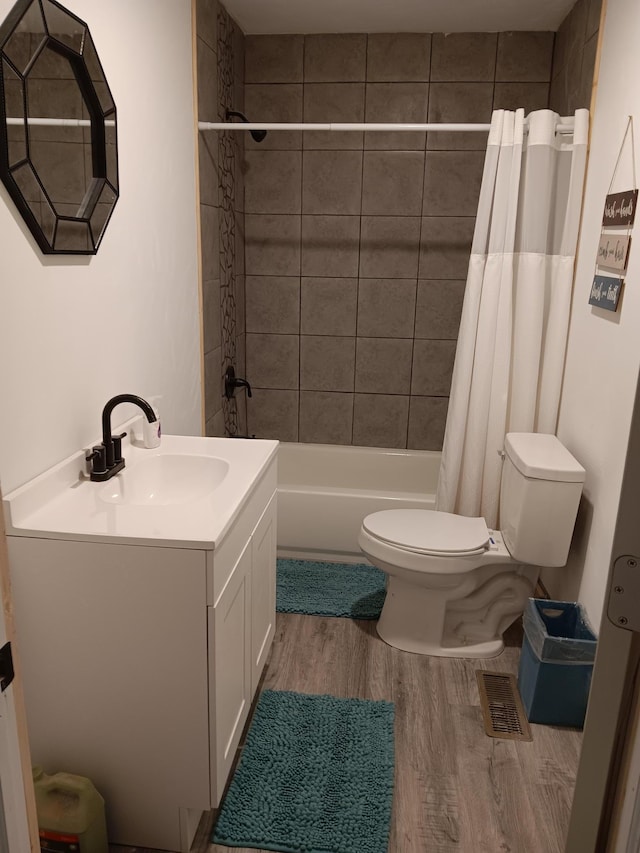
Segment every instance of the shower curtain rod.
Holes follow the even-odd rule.
[[[396,131],[414,132],[419,131],[460,132],[489,132],[491,125],[482,123],[297,123],[251,122],[244,123],[224,122],[201,122],[197,124],[200,131],[230,129],[243,131],[270,130],[336,131],[340,132],[361,131],[371,131],[375,132]],[[91,127],[91,121],[87,119],[66,119],[29,117],[26,122],[31,126]],[[557,124],[557,133],[572,133],[574,129],[573,121]],[[17,126],[24,124],[24,118],[6,118],[6,125]],[[114,120],[106,120],[104,126],[115,126]]]
[[[69,119],[28,117],[27,124],[37,126],[51,126],[74,127],[90,127],[92,122],[88,119]],[[24,118],[6,118],[6,124],[10,126],[19,126],[24,124]],[[103,123],[107,126],[115,126],[115,121],[111,120],[107,120]]]
[[[489,132],[491,124],[468,123],[296,123],[250,122],[244,123],[222,122],[201,122],[198,123],[198,130],[223,130],[230,129],[243,131],[262,130],[280,130],[325,131],[395,131],[405,131],[409,132],[422,131],[471,132]],[[573,133],[575,124],[570,120],[557,125],[557,133]]]

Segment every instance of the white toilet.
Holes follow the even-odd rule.
[[[387,595],[377,627],[378,635],[391,646],[414,653],[449,657],[486,658],[498,655],[504,648],[502,636],[507,627],[523,612],[528,598],[533,596],[540,567],[562,567],[566,562],[585,476],[583,468],[553,434],[509,433],[505,439],[500,498],[500,532],[488,530],[484,519],[418,509],[390,510],[373,513],[363,520],[358,543],[369,561],[387,574]]]

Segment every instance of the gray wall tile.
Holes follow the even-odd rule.
[[[296,277],[264,276],[246,276],[246,324],[247,332],[286,334],[298,334],[300,330],[300,279]]]
[[[414,342],[411,384],[411,391],[412,395],[431,396],[448,396],[450,389],[456,346],[456,342],[448,340],[424,340],[418,339]]]
[[[308,214],[347,214],[356,215],[360,213],[362,200],[362,151],[304,151],[302,195],[302,211]]]
[[[245,114],[253,121],[288,123],[300,123],[303,117],[303,84],[257,84],[245,86]],[[245,146],[247,151],[254,149],[265,150],[286,150],[302,148],[302,131],[276,131],[269,133],[262,142],[258,143],[253,140],[250,134],[245,134]]]
[[[353,417],[353,393],[338,393],[311,391],[300,391],[299,440],[305,442],[350,445],[352,439]]]
[[[205,354],[204,359],[204,381],[205,403],[205,420],[211,419],[222,406],[222,392],[221,349],[216,349]]]
[[[363,216],[361,228],[360,267],[360,277],[373,278],[417,278],[418,256],[420,236],[420,219],[416,217]]]
[[[600,19],[602,7],[602,0],[589,0],[588,5],[585,38],[588,40],[598,33],[600,25]]]
[[[320,35],[306,35],[304,49],[304,82],[353,82],[365,80],[367,35],[363,34],[318,34]]]
[[[466,216],[475,217],[477,209],[485,157],[484,152],[468,151],[429,151],[426,155],[423,208],[424,216]]]
[[[452,33],[448,34],[436,33],[432,39],[431,81],[493,81],[495,68],[497,44],[497,33]]]
[[[218,278],[214,280],[203,280],[203,348],[205,354],[221,347],[221,305],[220,282]]]
[[[302,272],[304,276],[353,277],[358,275],[358,256],[360,221],[359,216],[345,216],[303,215],[302,220]]]
[[[413,339],[390,339],[358,337],[357,342],[355,392],[393,395],[408,394],[410,390]]]
[[[465,288],[465,281],[447,280],[418,280],[415,326],[415,338],[457,340]]]
[[[208,437],[225,437],[226,434],[224,420],[224,415],[221,408],[214,416],[206,421],[205,430],[205,435]]]
[[[197,0],[196,7],[196,30],[198,37],[202,38],[214,51],[217,51],[217,26],[218,0]]]
[[[596,34],[585,44],[583,53],[580,80],[580,87],[577,104],[586,108],[590,107],[593,89],[595,65],[597,53],[598,35]]]
[[[554,42],[554,32],[503,32],[499,33],[495,79],[502,82],[548,82],[551,78],[551,70]]]
[[[420,215],[422,206],[422,183],[425,154],[421,151],[365,151],[364,158],[362,196],[362,215],[387,215],[410,216]]]
[[[302,335],[300,339],[300,388],[304,390],[343,391],[354,391],[355,356],[355,347],[356,339],[351,337],[317,336]]]
[[[304,83],[304,121],[311,123],[331,122],[336,123],[362,123],[365,118],[365,82],[357,83]],[[362,149],[364,134],[359,132],[315,131],[306,131],[303,136],[303,145],[305,149]]]
[[[420,82],[429,80],[431,44],[431,35],[427,33],[398,33],[388,34],[376,33],[368,35],[367,60],[367,80],[378,82]]]
[[[354,394],[354,405],[353,444],[357,446],[387,447],[406,448],[409,404],[409,397],[397,395],[391,396],[380,394]]]
[[[247,153],[243,215],[242,175],[237,175],[236,288],[242,288],[243,216],[246,220],[247,299],[247,377],[256,390],[248,411],[249,433],[281,439],[401,447],[439,449],[443,436],[451,375],[486,144],[486,134],[394,133],[272,132],[259,146],[246,135],[235,134]],[[306,35],[304,54],[299,51],[302,36],[274,37],[293,47],[293,57],[279,56],[273,36],[248,39],[246,69],[254,62],[245,87],[245,111],[250,118],[278,121],[489,122],[492,108],[545,108],[549,94],[551,36],[545,33],[438,34]],[[578,0],[583,6],[571,14],[562,51],[567,59],[555,85],[566,101],[580,98],[582,58],[576,75],[576,28],[599,0]],[[236,293],[236,347],[243,346],[241,292]],[[257,68],[255,47],[268,56]],[[212,173],[214,161],[202,165]]]
[[[302,151],[258,151],[252,150],[246,152],[244,156],[245,196],[245,212],[250,213],[300,213],[301,207]]]
[[[300,275],[300,217],[295,215],[260,215],[246,214],[245,219],[246,245],[245,252],[246,273],[253,275]]]
[[[554,77],[557,72],[556,65],[559,67],[566,64],[572,54],[581,52],[583,46],[587,38],[586,34],[588,7],[587,0],[577,0],[560,26],[556,35],[552,73]]]
[[[248,433],[260,438],[294,442],[298,440],[298,419],[299,397],[298,391],[290,390],[276,390],[254,389],[252,398],[247,402],[247,409]]]
[[[236,275],[244,275],[245,271],[245,247],[246,243],[245,224],[245,217],[243,212],[236,211],[234,216],[235,226],[235,253]]]
[[[246,37],[245,54],[245,82],[250,83],[292,83],[303,82],[303,64],[304,40],[302,35],[250,35]]]
[[[568,105],[567,84],[566,75],[567,69],[565,65],[558,75],[554,77],[550,85],[549,102],[549,108],[562,115],[567,115],[569,111]]]
[[[599,22],[600,0],[578,0],[561,25],[556,36],[553,61],[552,80],[550,95],[550,108],[562,114],[572,114],[576,109],[590,107]]]
[[[545,82],[539,83],[510,83],[495,83],[493,109],[505,109],[514,110],[521,107],[525,109],[525,115],[533,111],[549,108],[549,98],[550,84]]]
[[[199,121],[217,121],[217,56],[215,50],[201,38],[197,38],[197,47],[198,115]]]
[[[200,205],[201,252],[202,272],[203,281],[219,278],[219,212],[217,208],[206,205]]]
[[[393,338],[412,338],[414,334],[416,303],[416,282],[411,279],[361,279],[358,288],[358,321],[357,330],[359,336]]]
[[[424,217],[422,221],[419,273],[420,278],[441,279],[466,279],[475,222],[475,217]]]
[[[235,291],[236,313],[236,334],[238,337],[245,334],[246,330],[245,316],[246,314],[246,276],[244,274],[235,276]]]
[[[408,442],[408,449],[441,451],[444,437],[449,399],[448,397],[430,397],[412,396],[410,400],[409,417]]]
[[[366,83],[366,100],[365,121],[375,123],[425,123],[427,118],[429,85],[425,83]],[[419,132],[391,131],[385,132],[366,132],[364,145],[368,149],[422,150],[425,146],[425,133]]]
[[[429,92],[429,100],[428,121],[436,123],[452,123],[457,122],[490,123],[491,119],[494,88],[493,83],[451,82],[447,83],[432,83]],[[439,131],[427,133],[427,149],[445,150],[472,149],[486,151],[488,134],[476,132],[454,132]]]
[[[358,283],[356,278],[325,278],[303,277],[301,284],[301,303],[300,330],[302,334],[313,335],[356,336],[356,318]]]
[[[218,206],[218,186],[219,182],[218,161],[218,141],[216,133],[199,133],[198,138],[200,203],[212,206]]]
[[[299,382],[299,337],[295,335],[261,334],[248,333],[246,337],[246,377],[253,387],[266,389],[294,390],[298,388]]]

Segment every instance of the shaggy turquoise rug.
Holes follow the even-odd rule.
[[[338,698],[326,695],[307,695],[293,692],[265,690],[259,699],[240,761],[225,798],[212,837],[212,842],[233,847],[248,847],[294,853],[387,853],[394,778],[394,705],[388,702]]]
[[[384,572],[368,564],[347,564],[284,559],[277,559],[277,582],[276,609],[280,612],[325,616],[348,617],[359,619],[378,619],[386,594]]]

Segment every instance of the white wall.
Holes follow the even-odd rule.
[[[200,338],[198,311],[194,125],[192,82],[191,4],[185,0],[65,0],[65,6],[88,23],[118,110],[120,197],[96,257],[42,256],[4,188],[0,185],[0,479],[5,493],[101,436],[100,413],[107,399],[118,393],[136,393],[146,398],[160,396],[163,432],[197,434],[201,431]],[[14,0],[0,0],[0,21],[11,9]],[[114,415],[114,423],[125,419],[132,410],[122,406]]]
[[[636,218],[635,233],[622,303],[616,314],[588,306],[605,197],[608,191],[629,116],[634,115],[637,167],[640,171],[640,88],[635,84],[640,78],[640,4],[635,0],[608,0],[595,114],[593,123],[583,218],[580,238],[565,378],[559,423],[558,436],[586,468],[587,478],[569,569],[546,571],[542,577],[554,597],[581,600],[595,628],[600,624],[640,358],[640,216]],[[631,138],[627,139],[612,191],[621,191],[633,187]]]

